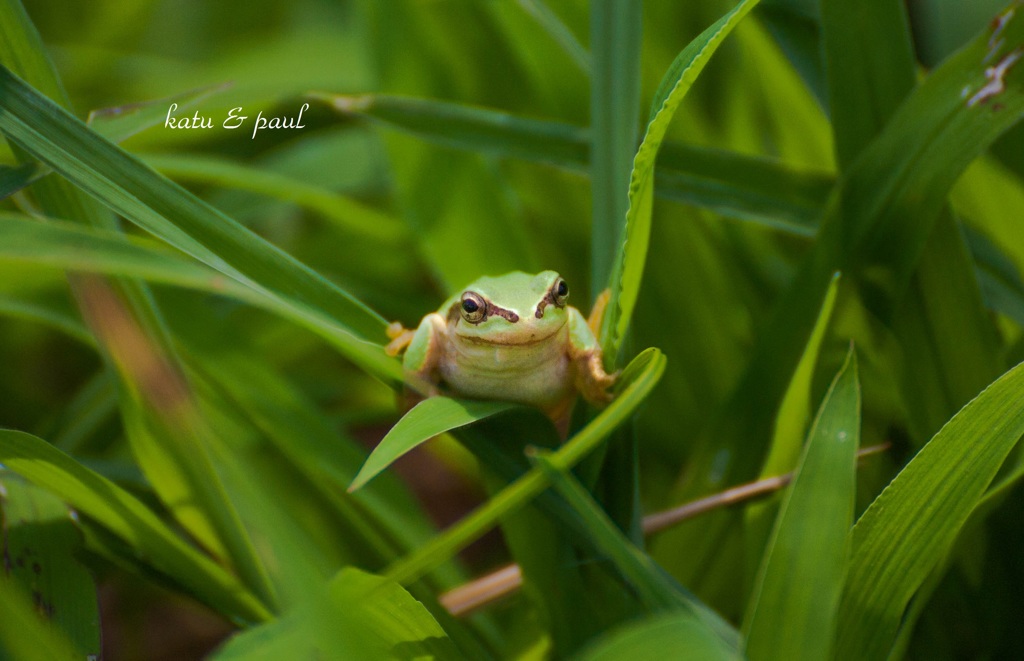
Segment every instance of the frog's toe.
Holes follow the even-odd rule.
[[[392,341],[385,346],[385,353],[389,356],[393,357],[397,356],[407,349],[414,337],[416,331],[405,329],[397,322],[388,326],[387,333]],[[395,334],[391,333],[396,325],[398,330]]]

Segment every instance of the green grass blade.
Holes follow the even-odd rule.
[[[100,653],[99,613],[96,587],[90,574],[75,557],[82,547],[82,536],[68,507],[51,494],[24,481],[9,471],[0,470],[0,555],[4,559],[5,572],[0,573],[0,581],[11,578],[32,594],[38,609],[65,634],[76,648],[96,656]]]
[[[666,142],[658,152],[655,170],[655,193],[660,197],[715,210],[725,215],[751,221],[803,236],[813,236],[828,193],[835,179],[827,174],[794,170],[774,161],[742,154]],[[571,124],[527,118],[497,110],[428,99],[382,95],[342,95],[316,94],[318,98],[344,113],[364,117],[382,125],[413,134],[429,142],[464,150],[552,165],[586,174],[590,161],[589,131]]]
[[[771,319],[761,333],[753,356],[728,401],[700,435],[708,451],[696,454],[692,474],[706,476],[713,459],[726,451],[735,459],[725,471],[716,468],[714,484],[692,484],[696,492],[750,478],[756,473],[768,441],[770,425],[834,273],[840,271],[859,284],[868,307],[884,320],[900,298],[951,187],[967,165],[1002,133],[1016,122],[1024,111],[1023,68],[1012,69],[1005,77],[1006,88],[997,102],[968,105],[969,101],[986,82],[987,62],[1005,57],[1024,41],[1024,17],[1018,14],[1007,20],[998,51],[989,54],[989,33],[982,34],[938,68],[914,90],[876,139],[863,152],[839,184],[824,215],[816,243],[788,288],[780,297]]]
[[[64,269],[138,278],[152,282],[172,285],[230,297],[277,313],[311,330],[342,349],[351,358],[371,374],[398,383],[401,379],[401,368],[397,361],[385,355],[381,344],[359,340],[320,311],[312,310],[298,303],[223,277],[220,273],[209,267],[173,254],[151,240],[129,239],[120,234],[59,222],[30,220],[23,216],[0,214],[0,259],[47,265]]]
[[[391,428],[370,455],[348,488],[351,493],[360,488],[405,454],[421,444],[443,433],[507,411],[516,406],[505,402],[461,400],[438,396],[428,398],[416,405]]]
[[[647,129],[634,161],[629,186],[629,204],[621,246],[608,282],[611,289],[611,296],[604,318],[600,336],[606,365],[614,365],[638,298],[650,235],[653,205],[655,159],[676,109],[718,47],[746,14],[757,4],[758,0],[744,0],[685,47],[664,76],[654,99]],[[599,185],[595,179],[593,186]]]
[[[62,632],[40,618],[27,593],[16,582],[0,575],[0,657],[18,661],[78,661],[85,658],[85,654],[77,650]]]
[[[501,518],[518,509],[545,490],[550,484],[542,469],[534,468],[492,497],[489,501],[436,538],[390,568],[386,575],[402,584],[410,581],[447,559],[495,525]],[[637,356],[623,372],[615,400],[556,452],[549,459],[560,470],[568,470],[601,445],[610,434],[635,411],[659,380],[664,370],[665,356],[655,349],[649,349]]]
[[[629,174],[637,143],[640,115],[640,62],[643,4],[642,0],[592,0],[590,4],[590,45],[592,56],[590,115],[592,156],[590,163],[592,208],[591,239],[591,298],[595,298],[605,287],[614,266],[617,246],[622,242],[622,227],[629,204]]]
[[[716,635],[696,616],[683,612],[660,615],[627,624],[612,630],[581,653],[578,661],[619,661],[625,659],[692,659],[704,661],[737,661],[742,658],[733,646],[729,645]]]
[[[284,175],[218,158],[203,156],[161,155],[140,155],[146,163],[166,176],[179,180],[242,190],[296,204],[321,214],[345,233],[346,240],[363,242],[372,241],[382,245],[374,249],[409,250],[407,229],[395,218],[350,198]]]
[[[584,487],[567,471],[560,470],[553,465],[549,457],[538,453],[534,458],[554,487],[579,515],[596,548],[600,549],[651,610],[685,610],[698,618],[705,627],[719,637],[723,643],[734,645],[738,643],[738,634],[725,620],[682,588],[647,555],[634,546],[616,526]]]
[[[314,93],[311,97],[326,103],[342,114],[364,117],[376,123],[410,133],[435,144],[510,158],[515,158],[583,171],[589,162],[589,133],[583,128],[570,124],[522,117],[502,111],[430,99],[379,94],[357,95]]]
[[[776,659],[812,660],[828,658],[832,647],[846,561],[848,535],[852,523],[855,487],[856,455],[860,434],[860,394],[855,353],[851,347],[846,362],[836,376],[822,404],[808,437],[802,460],[779,511],[772,537],[766,547],[761,572],[753,590],[744,625],[747,655],[753,661]]]
[[[555,40],[572,59],[579,69],[589,75],[592,69],[591,56],[569,28],[547,4],[544,0],[518,0],[518,3],[523,10],[535,19],[540,26]]]
[[[41,439],[22,432],[0,430],[0,463],[37,485],[55,494],[78,511],[92,518],[125,542],[140,559],[177,581],[206,603],[234,618],[251,622],[266,620],[269,616],[267,609],[231,574],[184,542],[138,500],[116,485],[82,466]]]
[[[0,200],[5,199],[34,183],[50,172],[48,167],[35,163],[24,163],[17,166],[0,166]]]
[[[915,61],[905,9],[903,3],[891,0],[852,3],[841,0],[824,0],[821,4],[822,40],[830,110],[837,160],[841,169],[845,169],[878,133],[906,95],[915,85]]]
[[[376,340],[384,329],[385,321],[363,304],[304,265],[172,182],[160,176],[137,159],[110,143],[4,69],[0,73],[0,131],[74,184],[135,223],[232,278],[251,286],[263,288],[275,296],[291,298],[312,309],[321,311],[363,340]]]
[[[87,124],[105,138],[113,142],[120,143],[148,129],[164,124],[169,114],[179,114],[228,89],[230,85],[225,84],[206,87],[188,91],[166,98],[145,102],[90,111]],[[176,106],[172,113],[171,106]]]
[[[935,565],[942,561],[968,517],[983,498],[988,487],[1007,456],[1024,433],[1024,364],[1006,373],[957,414],[940,432],[919,452],[863,514],[851,533],[851,559],[841,606],[836,652],[836,659],[885,659],[888,654],[908,603]]]

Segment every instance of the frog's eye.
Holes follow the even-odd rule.
[[[461,300],[461,309],[462,317],[468,322],[472,324],[480,323],[486,318],[487,306],[485,299],[475,292],[468,291],[463,293]]]
[[[565,279],[559,278],[552,287],[551,292],[552,299],[556,306],[563,307],[565,304],[569,295],[569,287]]]

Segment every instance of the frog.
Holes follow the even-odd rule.
[[[533,274],[518,271],[479,278],[445,301],[437,311],[427,314],[413,331],[394,321],[388,328],[389,344],[384,348],[389,356],[401,355],[406,382],[427,397],[444,393],[463,398],[506,401],[535,407],[546,413],[564,438],[577,395],[599,408],[610,402],[617,374],[606,373],[597,334],[608,293],[600,296],[588,322],[578,309],[568,304],[569,284],[553,269]]]

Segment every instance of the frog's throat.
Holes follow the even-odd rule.
[[[566,325],[563,323],[554,328],[550,332],[538,337],[528,337],[528,339],[517,341],[514,334],[495,340],[490,339],[477,335],[460,333],[456,330],[455,334],[459,340],[475,344],[483,345],[504,346],[527,346],[537,344],[549,339],[561,330]]]

